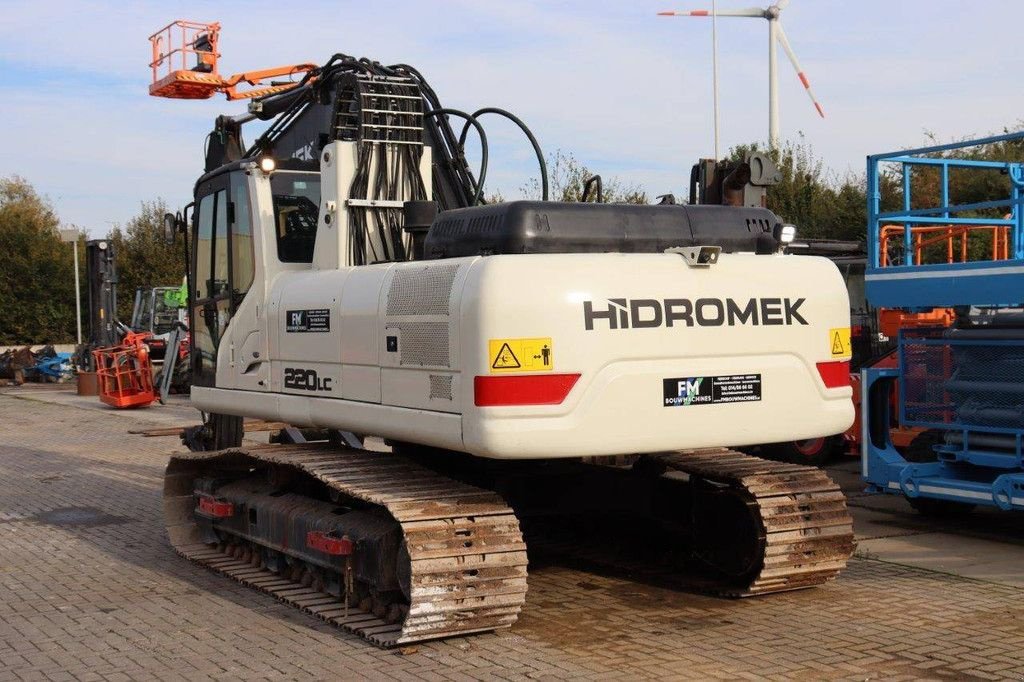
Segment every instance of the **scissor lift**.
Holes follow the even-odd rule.
[[[898,339],[898,367],[864,369],[862,376],[862,473],[870,491],[903,495],[920,511],[959,511],[981,504],[1005,509],[1024,509],[1024,218],[1024,163],[972,159],[971,149],[982,145],[1024,142],[1024,132],[868,157],[868,263],[866,271],[866,295],[872,306],[915,311],[948,307],[956,311],[956,322],[948,328],[903,328]],[[909,448],[897,452],[889,436],[890,399],[897,394],[899,423],[928,430]],[[973,186],[989,187],[990,199],[956,204],[951,196],[951,176],[966,184],[973,175]],[[882,191],[884,183],[902,182],[895,208],[883,205]]]

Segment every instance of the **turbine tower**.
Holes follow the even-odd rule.
[[[778,149],[780,141],[778,98],[777,45],[781,45],[793,66],[801,83],[821,117],[825,117],[823,109],[812,92],[809,82],[791,46],[780,21],[781,12],[789,4],[790,0],[781,0],[766,8],[752,8],[711,11],[707,10],[667,11],[659,12],[658,16],[719,17],[734,17],[759,18],[768,20],[769,34],[768,67],[769,71],[769,144],[772,149]],[[717,103],[718,94],[716,85],[714,96]]]

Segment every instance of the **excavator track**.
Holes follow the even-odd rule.
[[[431,639],[511,627],[524,604],[527,587],[527,554],[516,516],[498,494],[447,478],[398,456],[323,444],[305,444],[231,448],[213,452],[195,452],[173,455],[167,467],[164,497],[165,519],[171,544],[180,555],[301,609],[383,647]],[[258,552],[208,541],[197,521],[197,481],[204,477],[254,471],[265,467],[315,479],[339,495],[385,510],[399,527],[407,558],[408,604],[401,609],[399,622],[378,610],[354,606],[288,572],[269,570]]]
[[[579,470],[578,478],[586,477],[588,471],[609,471],[624,492],[631,481],[642,480],[672,484],[661,495],[670,512],[667,516],[634,516],[628,524],[610,532],[605,525],[606,515],[581,526],[549,519],[524,525],[533,558],[619,573],[633,579],[669,587],[731,598],[739,598],[814,587],[838,576],[855,548],[853,529],[844,494],[822,469],[767,460],[720,448],[640,456],[629,466],[592,463]],[[608,540],[608,534],[625,537],[621,544]],[[521,512],[519,501],[512,498],[516,511]],[[641,488],[647,496],[651,489]]]
[[[512,626],[524,604],[527,585],[527,556],[518,518],[502,497],[486,488],[449,478],[405,457],[317,443],[274,445],[181,454],[171,457],[165,481],[165,515],[170,541],[179,554],[385,647]],[[667,582],[684,589],[737,598],[814,587],[839,575],[855,547],[851,518],[841,489],[820,469],[765,460],[726,449],[710,449],[642,456],[628,469],[581,464],[571,480],[585,481],[588,471],[611,471],[615,481],[667,482],[672,511],[684,532],[656,543],[669,556],[684,550],[690,569],[679,572],[635,555],[611,557],[600,545],[572,532],[531,536],[531,550],[591,565],[627,569],[633,576]],[[263,467],[282,468],[323,484],[332,492],[385,511],[400,530],[407,565],[408,601],[396,619],[395,613],[326,591],[303,575],[268,565],[256,551],[248,552],[222,540],[210,542],[197,520],[202,481],[212,477],[238,478]],[[300,501],[281,498],[290,518],[309,513]],[[228,484],[221,491],[238,489]]]
[[[709,590],[722,596],[745,597],[813,587],[835,578],[845,566],[855,547],[852,519],[848,511],[844,494],[825,472],[817,468],[766,460],[727,449],[707,449],[653,456],[654,461],[667,470],[686,473],[692,482],[703,482],[724,487],[747,505],[756,522],[758,533],[755,544],[761,551],[760,556],[748,557],[751,569],[743,573],[742,584],[720,585]]]

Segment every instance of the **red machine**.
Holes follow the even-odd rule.
[[[100,401],[117,408],[133,408],[149,406],[156,398],[156,393],[154,388],[152,366],[146,341],[148,333],[128,332],[120,345],[93,350]]]

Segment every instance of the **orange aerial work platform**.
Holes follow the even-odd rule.
[[[150,36],[152,51],[152,81],[149,91],[152,96],[181,99],[206,99],[221,91],[229,100],[246,99],[264,96],[284,91],[296,86],[300,82],[294,77],[303,76],[317,67],[313,64],[296,64],[234,74],[225,78],[219,74],[217,61],[220,56],[218,49],[220,24],[176,20]],[[287,77],[294,80],[263,85],[264,81],[277,77]],[[246,90],[237,89],[244,84],[251,86]]]

